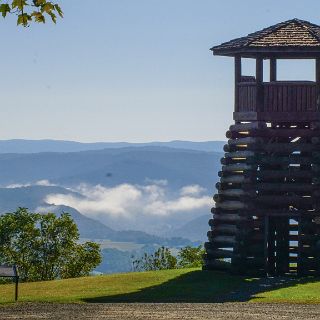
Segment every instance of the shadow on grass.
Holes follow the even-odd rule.
[[[277,278],[248,278],[237,276],[233,276],[222,273],[210,271],[192,271],[161,284],[144,288],[135,292],[115,295],[104,296],[84,299],[85,302],[94,303],[129,302],[155,302],[159,303],[190,302],[206,303],[223,302],[245,302],[250,300],[255,295],[259,293],[273,290],[280,287],[291,287],[303,283],[320,281],[320,279],[312,278],[305,278],[301,279],[285,277]]]

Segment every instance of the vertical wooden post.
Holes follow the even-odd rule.
[[[285,274],[289,272],[289,219],[286,217],[277,217],[276,230],[276,240],[277,244],[276,249],[276,275],[281,275]]]
[[[276,58],[271,58],[270,61],[270,82],[275,81],[277,81],[277,62]]]
[[[289,255],[290,257],[289,248],[290,248],[289,244],[290,236],[289,238],[290,227],[290,223],[289,218],[283,218],[283,273],[289,273],[290,267],[290,260]]]
[[[275,226],[274,219],[273,217],[269,217],[269,221],[268,226],[269,229],[268,234],[267,244],[268,246],[268,250],[267,255],[268,253],[267,260],[268,258],[268,263],[267,267],[268,275],[274,276],[275,274],[275,257],[275,249],[276,251],[275,243],[276,239],[275,238]]]
[[[269,252],[268,242],[269,240],[269,216],[266,215],[264,219],[265,220],[264,239],[264,255],[265,265],[266,275],[269,275],[269,258],[268,260]]]
[[[298,220],[298,244],[297,261],[297,276],[303,276],[302,256],[303,245],[302,244],[302,236],[303,232],[302,227],[303,220],[301,216],[300,216]]]
[[[241,80],[242,67],[241,64],[241,56],[237,56],[239,55],[235,56],[235,108],[235,112],[238,112],[239,110],[239,89],[238,84]]]
[[[18,299],[18,291],[19,277],[18,270],[16,265],[13,265],[12,269],[13,269],[14,278],[15,282],[15,301],[19,300]]]
[[[19,280],[19,276],[16,276],[15,279],[15,301],[19,300],[18,299],[18,288]]]
[[[316,58],[316,84],[317,100],[317,111],[319,111],[320,109],[320,58]]]
[[[263,92],[263,58],[261,57],[257,57],[256,60],[256,88],[256,112],[263,111],[263,105],[264,101]]]

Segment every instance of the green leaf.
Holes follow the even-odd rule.
[[[45,13],[50,14],[53,9],[54,11],[54,5],[52,3],[48,2],[45,3],[45,4],[41,6],[41,12],[47,12]]]
[[[23,25],[24,27],[28,26],[28,22],[32,20],[32,17],[29,15],[25,13],[23,14],[18,15],[17,25]]]
[[[24,6],[28,5],[27,4],[26,0],[13,0],[12,3],[12,8],[18,8],[19,10],[23,10]]]
[[[46,0],[34,0],[33,2],[35,6],[39,7],[40,6],[45,4],[46,2]]]
[[[0,0],[0,13],[4,18],[8,16],[8,13],[13,14],[17,16],[17,25],[28,26],[30,21],[33,21],[39,23],[46,23],[46,15],[49,15],[52,21],[55,23],[57,22],[57,17],[59,16],[63,19],[63,12],[60,6],[55,1],[45,0],[11,0],[3,1],[5,0]]]
[[[34,17],[34,21],[40,23],[45,23],[45,19],[44,15],[40,12],[39,12],[36,11],[32,13],[31,16]]]
[[[7,4],[1,4],[0,7],[0,11],[3,17],[6,17],[7,13],[10,13],[11,10],[9,5]]]
[[[52,12],[47,13],[49,14],[53,22],[56,24],[56,15]]]
[[[58,4],[55,4],[54,6],[60,17],[63,18],[63,12],[61,8]]]

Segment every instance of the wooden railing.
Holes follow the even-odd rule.
[[[264,83],[264,111],[281,112],[288,112],[311,111],[316,111],[317,99],[316,88],[316,84],[313,82],[276,82],[272,83]]]
[[[236,106],[236,112],[248,112],[252,111],[252,112],[256,111],[256,83],[254,82],[243,82],[238,84],[238,106]]]
[[[238,84],[238,104],[236,107],[236,112],[255,112],[259,111],[270,112],[296,112],[317,111],[317,90],[315,82],[307,81],[276,81],[278,82],[263,83],[263,104],[258,111],[257,108],[257,96],[256,98],[257,88],[256,83],[252,82],[244,82]]]

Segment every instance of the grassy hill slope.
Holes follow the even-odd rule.
[[[279,279],[278,283],[274,283],[268,287],[264,282],[270,280],[250,279],[222,274],[217,272],[203,272],[197,269],[181,269],[175,270],[120,274],[54,281],[30,283],[24,283],[20,285],[20,301],[27,302],[215,302],[238,301],[273,302],[308,303],[320,303],[320,279],[313,278],[300,280],[288,279]],[[12,284],[0,285],[0,304],[12,302],[14,288]]]

